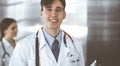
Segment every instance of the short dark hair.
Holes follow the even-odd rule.
[[[4,36],[5,35],[4,32],[14,21],[16,24],[17,21],[15,19],[11,18],[5,18],[1,21],[0,28],[1,36],[0,41]]]
[[[40,2],[41,6],[41,11],[43,11],[43,6],[46,6],[52,4],[54,0],[41,0],[41,4]],[[65,10],[66,3],[65,0],[59,0],[62,4],[64,7]]]

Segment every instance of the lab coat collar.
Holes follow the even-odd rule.
[[[39,47],[39,51],[44,50],[45,50],[45,51],[47,55],[53,62],[57,63],[55,58],[49,46],[46,41],[43,33],[42,30],[39,30],[39,35],[38,33],[39,41],[39,45],[40,43]],[[58,63],[62,62],[69,52],[69,50],[65,45],[63,39],[65,33],[62,31],[62,36],[61,43],[59,56],[58,61]],[[67,37],[66,40],[68,39]]]
[[[9,48],[12,47],[13,48],[9,42],[4,38],[2,40],[5,47],[5,48]]]
[[[42,27],[39,31],[38,35],[39,45],[39,50],[41,50],[46,44],[47,46],[47,43],[43,34],[42,29]]]
[[[39,47],[39,51],[40,51],[44,50],[46,53],[46,54],[48,57],[49,58],[54,62],[56,62],[55,58],[49,46],[46,41],[42,30],[38,32],[40,33],[38,35],[39,39],[39,45],[40,43]]]

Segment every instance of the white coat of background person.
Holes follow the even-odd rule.
[[[15,46],[16,44],[15,40],[13,39],[17,34],[18,28],[17,30],[17,25],[16,20],[15,20],[12,18],[5,18],[1,21],[0,28],[1,37],[0,42],[0,66],[9,66],[9,62],[12,54]]]
[[[71,39],[69,35],[67,34],[66,36],[66,32],[60,29],[60,24],[61,26],[62,21],[65,17],[66,16],[65,7],[65,0],[41,0],[41,10],[40,14],[42,18],[43,18],[45,23],[43,27],[39,29],[38,35],[36,35],[36,33],[29,36],[20,41],[17,45],[14,51],[11,59],[10,64],[9,66],[81,66],[85,66],[85,63],[82,48],[80,44],[73,38]],[[56,61],[55,57],[52,51],[51,50],[51,44],[49,43],[54,43],[52,42],[56,39],[58,39],[59,43],[60,50],[59,54],[58,61]],[[39,51],[40,52],[37,52],[39,55],[39,61],[38,65],[36,65],[36,58],[36,37],[38,37]],[[48,38],[48,37],[52,37],[53,38]],[[51,39],[54,38],[54,40]],[[73,43],[72,41],[73,39]]]

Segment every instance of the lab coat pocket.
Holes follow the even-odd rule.
[[[28,66],[35,66],[35,58],[32,58],[28,60]]]
[[[69,61],[69,66],[79,66],[80,62],[80,58],[78,52],[74,49],[72,49],[72,51],[71,49],[69,53],[68,51],[67,57],[68,63]]]

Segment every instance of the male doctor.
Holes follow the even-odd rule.
[[[70,37],[66,32],[60,29],[60,25],[61,25],[63,19],[64,19],[66,15],[65,8],[65,4],[66,6],[65,0],[41,0],[41,10],[40,14],[42,18],[43,18],[45,23],[43,27],[41,28],[40,28],[39,32],[38,32],[27,37],[20,41],[17,45],[14,51],[11,59],[10,64],[9,66],[85,66],[83,53],[81,45],[75,41],[75,39]],[[38,56],[35,55],[38,54]],[[38,45],[35,44],[37,43]],[[39,50],[36,50],[37,49]],[[36,63],[37,62],[39,63]]]

